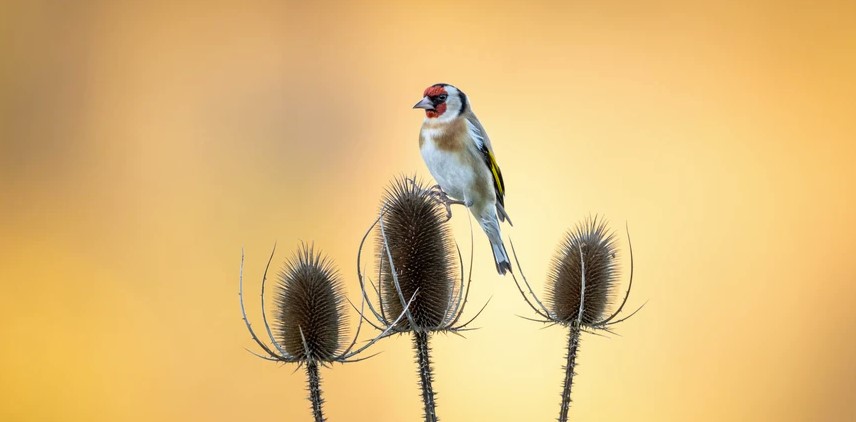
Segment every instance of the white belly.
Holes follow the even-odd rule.
[[[473,168],[460,158],[460,153],[453,153],[449,151],[438,149],[431,138],[425,140],[421,148],[421,154],[431,174],[443,190],[450,196],[459,200],[468,201],[473,198],[467,198],[466,192],[472,191],[468,188],[474,184],[476,177]],[[469,153],[464,150],[464,154]]]

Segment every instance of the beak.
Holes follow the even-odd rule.
[[[435,107],[427,95],[423,99],[413,106],[414,110],[415,109],[435,110]]]

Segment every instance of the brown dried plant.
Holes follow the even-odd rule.
[[[243,300],[243,252],[241,263],[241,274],[239,280],[239,295],[242,317],[252,338],[266,355],[249,352],[263,359],[306,366],[307,382],[313,417],[316,422],[325,421],[319,367],[338,362],[343,363],[359,361],[369,357],[356,357],[393,330],[394,326],[405,316],[403,311],[377,336],[361,347],[355,347],[362,325],[362,316],[350,343],[346,339],[347,331],[346,298],[341,279],[330,260],[317,253],[311,245],[301,244],[297,251],[285,264],[278,277],[274,301],[277,307],[273,327],[269,324],[265,308],[265,290],[268,270],[275,251],[275,246],[265,269],[261,285],[261,309],[264,327],[273,348],[261,341],[248,321]],[[365,301],[358,311],[363,315]],[[402,311],[407,309],[406,303]]]
[[[512,249],[526,292],[515,276],[514,280],[520,293],[532,310],[542,318],[533,320],[551,325],[562,325],[569,329],[562,397],[558,421],[566,422],[571,401],[571,393],[581,332],[602,330],[609,332],[610,328],[634,315],[641,307],[627,316],[617,319],[628,300],[633,278],[633,256],[628,233],[628,242],[630,253],[630,279],[624,298],[613,314],[606,316],[618,278],[616,238],[604,221],[595,216],[585,220],[566,234],[553,260],[546,287],[546,305],[541,302],[524,276],[512,243]]]
[[[382,202],[380,215],[367,231],[360,245],[358,260],[358,272],[363,295],[376,322],[369,322],[377,328],[392,326],[387,335],[408,333],[412,334],[422,393],[425,421],[432,422],[437,420],[432,367],[429,342],[430,335],[436,333],[462,333],[477,318],[481,310],[468,322],[459,324],[469,293],[469,277],[465,279],[460,249],[453,242],[445,206],[436,200],[436,194],[429,188],[416,180],[397,177],[386,191]],[[374,229],[376,234],[377,285],[362,274],[361,254],[366,240]],[[406,317],[394,322],[390,317],[403,313]],[[374,296],[377,306],[371,304],[370,295]],[[472,268],[472,254],[470,260],[470,277]],[[373,290],[369,294],[368,285]]]

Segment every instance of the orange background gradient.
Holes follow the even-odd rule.
[[[239,316],[237,286],[241,247],[246,249],[248,312],[259,327],[258,284],[270,247],[279,241],[275,269],[301,240],[314,241],[339,264],[351,299],[358,298],[354,255],[361,236],[375,215],[383,188],[398,173],[429,175],[416,148],[422,113],[411,108],[427,85],[449,81],[466,91],[493,141],[508,186],[507,208],[516,226],[503,228],[514,240],[530,280],[541,292],[548,263],[563,232],[591,212],[606,215],[621,235],[625,286],[628,265],[623,227],[628,221],[635,249],[636,279],[629,307],[649,303],[612,336],[583,336],[570,416],[579,421],[856,421],[856,259],[856,2],[782,2],[562,2],[524,2],[253,2],[199,1],[4,2],[0,16],[0,195],[0,281],[0,421],[157,421],[310,420],[304,373],[255,358],[242,349],[254,347]],[[531,316],[509,279],[496,275],[485,238],[477,232],[471,316],[488,297],[494,298],[468,337],[438,336],[433,340],[439,415],[444,421],[546,421],[557,416],[566,333],[559,327],[544,329],[515,315]],[[365,362],[321,370],[330,421],[413,421],[422,416],[410,339],[396,336],[377,345],[381,355]],[[469,248],[467,220],[459,209],[453,227],[465,253]]]

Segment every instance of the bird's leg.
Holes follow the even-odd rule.
[[[447,194],[444,192],[439,184],[436,184],[427,189],[427,191],[429,195],[447,197]]]
[[[447,220],[451,218],[452,215],[451,210],[451,205],[464,205],[468,207],[470,206],[467,202],[450,198],[447,193],[443,191],[439,185],[434,185],[430,190],[429,195],[433,196],[435,200],[446,208],[447,214]]]

